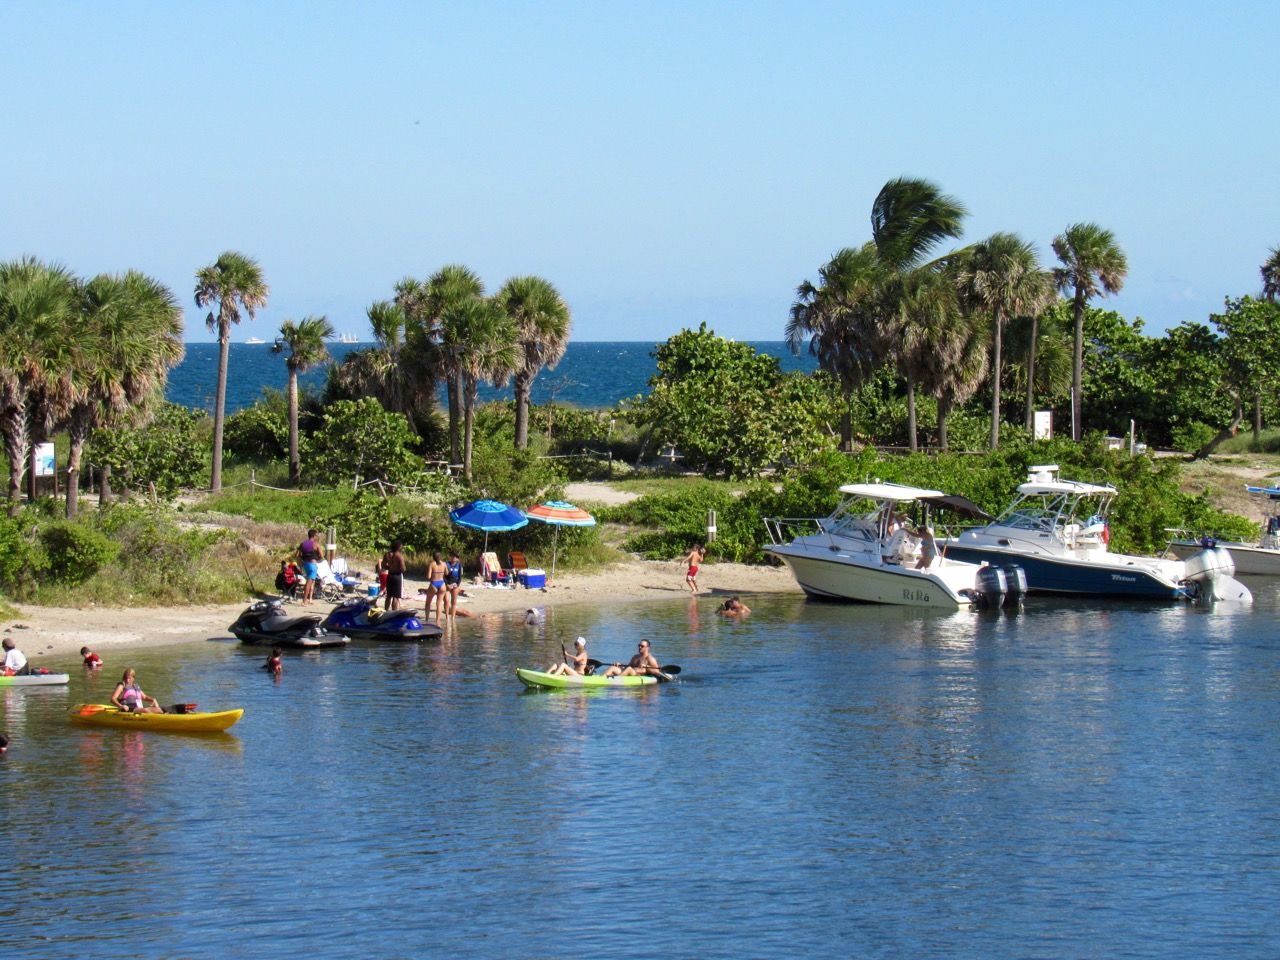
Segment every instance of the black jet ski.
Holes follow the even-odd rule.
[[[350,641],[347,636],[331,633],[322,625],[320,617],[315,615],[291,616],[284,608],[280,600],[257,601],[249,607],[229,626],[229,630],[243,643],[306,649],[346,646]]]

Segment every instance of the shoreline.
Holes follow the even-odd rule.
[[[0,635],[12,639],[34,665],[66,672],[78,665],[80,647],[87,646],[109,660],[108,654],[124,650],[156,647],[229,636],[228,626],[255,597],[247,595],[242,603],[177,607],[42,607],[16,603],[20,617],[0,628]],[[579,604],[674,600],[689,596],[682,562],[633,560],[593,574],[564,573],[546,590],[465,585],[462,609],[472,614],[455,619],[460,626],[478,618],[506,615],[533,607],[549,608]],[[727,597],[801,592],[787,568],[721,562],[704,565],[699,572],[698,601],[719,606]],[[406,607],[421,610],[424,581],[405,578]],[[309,606],[290,604],[295,615],[327,615],[332,605],[321,601]]]

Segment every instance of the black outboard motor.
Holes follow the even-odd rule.
[[[985,565],[978,570],[976,587],[982,607],[999,610],[1008,591],[1008,586],[1005,571],[995,566]]]
[[[1004,605],[1010,607],[1016,607],[1021,604],[1028,591],[1027,579],[1024,569],[1017,565],[1008,565],[1003,568],[1007,587],[1007,592]]]

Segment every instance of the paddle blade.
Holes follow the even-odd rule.
[[[660,668],[662,672],[672,676],[680,674],[683,669],[678,665],[665,665]]]

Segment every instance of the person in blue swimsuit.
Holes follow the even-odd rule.
[[[447,612],[447,606],[448,600],[445,585],[448,570],[446,565],[441,558],[439,551],[433,553],[433,558],[427,569],[427,577],[428,583],[424,615],[429,621],[433,600],[436,605],[436,617],[439,622],[443,612]]]
[[[462,588],[463,569],[461,559],[455,550],[450,554],[450,559],[446,565],[445,591],[446,589],[445,603],[447,615],[453,616],[457,614],[458,598]]]

